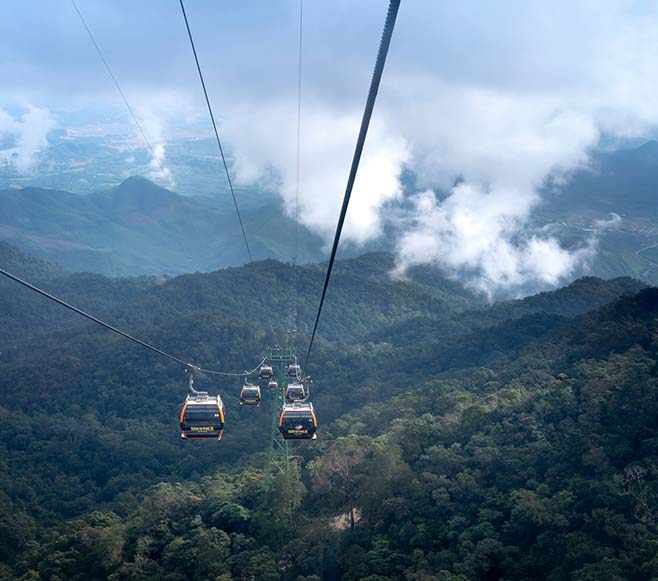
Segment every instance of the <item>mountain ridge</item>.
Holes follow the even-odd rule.
[[[142,177],[134,176],[112,189],[87,195],[31,187],[0,191],[0,237],[26,251],[58,262],[71,271],[89,271],[116,276],[139,274],[178,274],[184,272],[207,271],[226,266],[236,266],[246,263],[246,254],[234,213],[207,205],[201,198],[182,196],[159,186]],[[243,212],[243,218],[250,235],[254,259],[270,257],[288,259],[292,241],[293,223],[278,203]],[[321,259],[323,243],[319,237],[301,227],[301,244],[298,255],[301,263]]]
[[[0,191],[0,237],[30,253],[58,262],[71,271],[90,271],[114,276],[174,274],[211,271],[221,267],[245,264],[248,259],[234,211],[227,196],[184,196],[155,184],[144,177],[132,176],[113,188],[85,195],[31,187]],[[589,166],[572,171],[566,180],[547,183],[528,230],[539,234],[547,228],[565,248],[577,248],[589,245],[597,251],[590,264],[591,274],[605,278],[631,275],[651,284],[658,282],[658,205],[655,200],[658,189],[658,145],[648,142],[636,148],[614,151],[594,151]],[[273,194],[249,192],[248,203],[242,205],[242,215],[254,259],[273,258],[286,261],[296,254],[299,263],[317,262],[326,256],[326,243],[314,232],[300,225],[300,248],[294,249],[295,223]],[[369,250],[393,251],[397,233],[395,221],[386,222],[384,235],[363,247],[347,242],[341,246],[342,256],[354,256]],[[537,291],[539,286],[532,284],[516,290],[525,294]],[[613,224],[602,226],[613,211],[618,216]],[[408,196],[414,187],[410,177],[405,181]]]

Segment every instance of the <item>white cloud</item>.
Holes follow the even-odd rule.
[[[18,173],[25,174],[30,172],[36,160],[37,154],[48,146],[47,135],[55,126],[55,122],[48,109],[35,107],[28,104],[26,112],[16,118],[0,108],[0,141],[8,140],[12,145],[0,150],[0,158],[5,164],[13,166]]]
[[[491,296],[498,289],[512,289],[519,288],[531,282],[554,285],[573,273],[591,257],[593,249],[592,244],[574,251],[564,250],[554,238],[525,234],[523,225],[533,201],[527,197],[520,199],[526,202],[517,205],[518,191],[488,191],[466,184],[460,184],[441,202],[431,190],[413,196],[413,214],[408,228],[399,241],[396,274],[402,276],[410,266],[429,263],[435,263]]]
[[[658,119],[658,103],[655,96],[658,91],[658,75],[655,64],[658,57],[658,40],[655,33],[658,22],[658,15],[650,13],[657,8],[653,4],[650,9],[637,14],[621,14],[615,29],[601,45],[600,55],[591,64],[592,82],[597,82],[596,90],[590,90],[586,100],[595,113],[598,124],[606,131],[620,137],[643,137],[655,130]]]
[[[318,104],[305,107],[303,121],[300,184],[300,221],[328,241],[333,235],[340,209],[361,119],[359,113],[332,109]],[[296,108],[287,103],[269,103],[231,110],[221,131],[234,148],[233,170],[238,184],[258,183],[264,188],[274,190],[282,196],[288,214],[294,215],[296,192]],[[380,117],[372,122],[354,189],[344,231],[345,238],[360,243],[376,238],[382,233],[384,206],[401,198],[400,174],[410,157],[407,141],[398,133],[391,131],[384,118]]]
[[[393,78],[388,97],[382,100],[369,133],[346,223],[345,237],[360,244],[381,236],[387,208],[396,207],[391,214],[400,234],[398,274],[412,264],[437,263],[491,294],[497,288],[516,289],[532,282],[551,287],[575,273],[592,256],[594,245],[569,251],[547,234],[528,235],[528,223],[540,200],[536,190],[550,173],[564,174],[588,162],[587,149],[598,141],[599,133],[591,117],[555,98],[449,85],[429,77]],[[303,119],[301,192],[302,196],[301,222],[329,241],[333,235],[360,121],[360,111],[328,109],[317,103],[304,109]],[[295,199],[296,111],[290,104],[269,102],[233,110],[221,130],[235,149],[234,172],[239,183],[258,183],[281,194],[291,215]],[[401,174],[405,168],[412,170],[420,186],[444,189],[450,194],[440,203],[431,191],[414,195],[411,213],[402,202]]]
[[[614,212],[610,214],[608,219],[594,220],[594,226],[595,230],[599,232],[616,229],[620,227],[623,220],[619,215]]]
[[[587,161],[587,148],[597,143],[599,132],[591,116],[570,103],[556,97],[446,83],[430,76],[400,76],[390,81],[391,88],[382,105],[412,146],[414,162],[412,166],[422,187],[438,187],[449,188],[458,176],[472,182],[496,184],[502,188],[530,189],[539,186],[549,172],[557,169],[569,170]]]
[[[575,250],[563,249],[557,240],[545,233],[530,233],[530,219],[541,201],[537,191],[548,175],[563,175],[588,162],[588,148],[598,143],[599,132],[592,117],[571,104],[555,97],[506,91],[449,85],[431,78],[395,79],[393,87],[405,87],[386,101],[404,136],[413,145],[410,166],[420,187],[432,188],[412,197],[413,209],[398,243],[397,273],[401,274],[411,265],[435,263],[491,295],[498,289],[516,290],[529,285],[554,286],[584,267],[594,251],[594,243]],[[403,107],[400,101],[411,98],[414,104],[412,111]],[[438,188],[446,193],[440,201],[432,192]]]
[[[167,164],[166,157],[166,141],[164,135],[165,123],[161,115],[156,112],[153,108],[141,107],[138,111],[138,117],[140,125],[151,145],[152,149],[145,143],[142,135],[137,136],[141,147],[145,147],[150,157],[147,177],[156,182],[161,183],[167,187],[171,188],[175,187],[174,179],[171,171]]]

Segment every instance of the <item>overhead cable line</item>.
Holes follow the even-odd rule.
[[[126,97],[110,67],[75,1],[70,0],[80,20],[108,73],[144,140],[154,159],[158,165],[164,178],[168,180],[169,178],[153,146]],[[206,88],[183,3],[181,0],[181,6],[187,30],[208,108],[230,189],[250,263],[252,264],[253,260],[246,233],[225,158]],[[271,328],[272,335],[275,336],[273,328]],[[242,374],[226,374],[230,375],[244,375]]]
[[[244,377],[252,375],[258,371],[262,365],[266,360],[266,358],[262,358],[258,365],[252,369],[241,373],[222,372],[220,371],[209,370],[202,368],[195,368],[200,372],[212,375],[229,376],[237,376]]]
[[[213,128],[228,184],[233,201],[235,210],[239,223],[242,235],[247,252],[250,266],[254,263],[246,232],[231,178],[228,166],[219,135],[214,115],[210,101],[191,30],[185,9],[183,0],[179,0],[181,9],[190,43],[194,57],[198,74],[202,87],[209,114]],[[269,316],[267,319],[272,336],[277,343],[279,343],[279,339],[276,334]],[[264,309],[267,310],[263,297],[259,295],[260,302]]]
[[[93,35],[75,1],[76,0],[70,0],[81,22],[97,52],[108,73],[125,105],[144,140],[153,158],[156,162],[165,180],[169,181],[169,177],[162,164],[162,163],[146,133],[133,110],[110,67]]]
[[[183,0],[180,0],[180,5],[184,19],[189,39],[194,56],[196,66],[202,87],[217,143],[220,154],[233,200],[235,209],[239,222],[250,263],[253,262],[252,254],[249,245],[245,229],[234,190],[227,163],[219,135],[215,119],[209,98],[201,68],[184,5]]]
[[[214,375],[233,376],[247,376],[255,373],[264,361],[264,358],[259,365],[252,370],[239,373],[230,373],[206,369],[193,364],[168,353],[113,326],[49,293],[5,270],[0,268],[0,273],[10,279],[54,302],[86,318],[111,331],[162,356],[174,361],[193,371]]]
[[[384,28],[362,120],[342,205],[327,269],[322,292],[303,368],[306,369],[311,354],[318,325],[337,251],[352,191],[376,99],[399,7],[401,0],[390,0]]]

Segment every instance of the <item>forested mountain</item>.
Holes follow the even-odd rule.
[[[100,315],[117,305],[130,301],[164,279],[142,277],[119,279],[114,279],[91,273],[68,273],[60,266],[27,254],[4,242],[0,242],[0,267],[23,279],[36,284],[83,309],[89,309]],[[79,317],[63,309],[55,309],[42,298],[30,292],[16,292],[20,287],[2,276],[0,280],[0,312],[2,316],[2,323],[0,327],[0,350],[13,344],[16,340],[51,332],[54,327],[61,327],[79,322]]]
[[[590,277],[553,292],[492,305],[430,268],[412,272],[408,281],[390,280],[391,255],[374,254],[338,262],[310,369],[321,432],[317,443],[294,445],[293,478],[278,476],[268,494],[262,492],[271,400],[257,409],[238,408],[239,379],[196,378],[201,388],[221,393],[227,405],[227,430],[221,443],[185,443],[178,437],[177,414],[187,389],[184,370],[50,304],[9,280],[0,284],[3,334],[0,339],[0,577],[11,579],[442,579],[649,579],[658,576],[655,558],[658,449],[658,291],[630,279],[602,280]],[[177,355],[215,369],[238,370],[253,367],[266,346],[285,339],[290,266],[270,260],[244,267],[164,279],[106,279],[97,275],[69,275],[4,246],[3,254],[43,287],[100,312],[109,321]],[[307,265],[298,270],[300,345],[303,349],[324,275],[322,265]]]
[[[247,257],[241,244],[241,233],[233,212],[224,207],[216,207],[206,198],[179,195],[136,175],[107,191],[83,195],[36,187],[0,190],[0,238],[49,260],[53,260],[73,271],[88,271],[116,276],[206,271],[247,262]],[[243,218],[250,235],[252,250],[255,258],[289,259],[293,240],[293,221],[285,215],[281,206],[270,201],[265,205],[245,210]],[[320,238],[302,228],[302,243],[298,254],[302,261],[319,260],[322,256]]]
[[[64,269],[60,266],[49,262],[35,256],[26,254],[15,247],[3,241],[0,241],[0,262],[5,269],[20,277],[31,278],[37,280],[47,280],[64,274]]]

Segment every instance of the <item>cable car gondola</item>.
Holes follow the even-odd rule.
[[[291,363],[293,364],[288,365],[287,372],[287,376],[297,378],[301,376],[301,366],[295,363]]]
[[[263,365],[260,367],[259,374],[259,379],[268,381],[272,379],[273,377],[273,369],[271,366],[267,365]]]
[[[213,397],[206,394],[191,394],[187,396],[180,415],[181,438],[185,439],[196,440],[221,440],[223,434],[225,418],[223,401],[219,395]]]
[[[242,388],[240,394],[240,406],[259,406],[261,401],[261,391],[259,386],[247,383]]]
[[[274,380],[270,381],[269,381],[267,386],[270,393],[274,393],[277,391],[278,387],[278,382]]]
[[[301,383],[292,383],[287,386],[285,394],[285,398],[288,403],[291,403],[297,401],[303,400],[308,396],[305,386]]]
[[[281,434],[284,440],[315,440],[317,437],[317,421],[313,407],[311,403],[299,403],[284,404],[280,415],[278,427]]]

